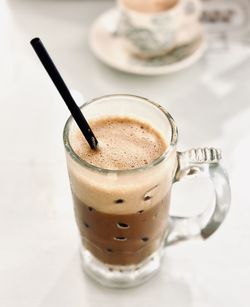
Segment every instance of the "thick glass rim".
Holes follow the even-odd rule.
[[[100,173],[104,173],[108,174],[113,173],[122,175],[123,174],[129,174],[147,170],[153,167],[158,165],[169,157],[172,152],[176,147],[177,142],[178,138],[178,130],[174,120],[172,117],[164,107],[146,98],[139,96],[127,94],[112,94],[110,95],[106,95],[102,96],[92,99],[81,105],[80,109],[82,110],[91,104],[104,99],[118,97],[116,98],[129,97],[141,100],[148,104],[149,104],[161,111],[168,121],[171,127],[171,140],[165,152],[159,157],[150,163],[141,167],[132,169],[118,170],[114,170],[106,169],[95,166],[80,158],[75,152],[71,146],[69,139],[69,129],[73,119],[71,115],[66,122],[63,132],[63,136],[64,146],[66,150],[73,159],[80,165],[93,171]]]

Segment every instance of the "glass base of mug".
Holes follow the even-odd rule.
[[[96,281],[104,286],[112,288],[128,288],[138,286],[142,284],[148,280],[156,273],[157,273],[160,267],[163,254],[163,249],[161,248],[155,252],[149,257],[142,262],[136,265],[128,265],[124,266],[104,264],[99,260],[90,252],[83,246],[81,246],[81,251],[82,265],[85,272]]]

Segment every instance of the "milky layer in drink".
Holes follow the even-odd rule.
[[[175,6],[178,2],[180,0],[122,0],[123,5],[128,8],[139,12],[148,13],[155,13],[165,11],[170,9]]]
[[[92,151],[78,128],[75,124],[71,127],[69,136],[71,147],[80,159],[101,169],[98,169],[82,165],[77,162],[68,155],[68,165],[72,190],[78,199],[92,208],[104,213],[115,214],[130,214],[149,209],[155,204],[159,203],[169,192],[173,176],[176,169],[175,154],[174,152],[163,162],[153,166],[153,161],[155,161],[167,151],[168,146],[163,135],[148,124],[136,118],[120,117],[110,117],[106,118],[101,118],[90,122],[91,127],[99,142],[97,151]]]

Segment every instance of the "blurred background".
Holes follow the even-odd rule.
[[[129,62],[129,67],[115,69],[116,63],[107,65],[101,61],[97,51],[90,47],[92,25],[109,10],[117,10],[117,2],[106,0],[0,0],[0,133],[1,137],[0,170],[0,306],[7,307],[94,306],[127,306],[135,304],[166,306],[193,307],[249,306],[250,263],[250,220],[248,182],[250,147],[250,20],[249,16],[250,2],[246,0],[201,0],[202,10],[200,19],[204,33],[202,37],[206,46],[190,63],[169,73],[172,61],[138,59]],[[167,249],[162,271],[151,281],[141,287],[131,290],[117,291],[101,288],[82,274],[78,250],[79,243],[73,213],[62,139],[63,126],[69,114],[54,87],[38,61],[29,43],[32,38],[38,36],[42,39],[79,104],[91,98],[111,93],[126,93],[144,96],[165,106],[177,122],[180,134],[178,150],[201,146],[213,146],[223,149],[224,165],[229,172],[233,195],[232,207],[226,221],[217,233],[206,242],[190,242]],[[193,179],[173,188],[172,212],[190,215],[202,211],[212,198],[210,183]],[[136,67],[143,68],[138,75],[128,69]],[[169,71],[158,75],[158,68]],[[151,76],[144,67],[150,67]]]

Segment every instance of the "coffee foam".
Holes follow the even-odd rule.
[[[105,213],[112,214],[132,214],[147,210],[162,201],[165,196],[170,192],[175,171],[176,171],[176,152],[172,151],[171,155],[167,159],[156,166],[134,172],[123,173],[94,171],[87,167],[83,167],[68,154],[67,161],[72,191],[78,199],[88,206]],[[100,153],[94,155],[90,154],[91,160],[95,155],[97,162],[111,167],[129,168],[133,162],[136,167],[144,163],[137,162],[145,159],[144,153],[146,151],[148,162],[163,153],[166,148],[166,143],[163,137],[157,131],[147,124],[143,123],[144,130],[152,142],[140,142],[139,136],[143,138],[143,134],[139,126],[143,122],[129,118],[115,118],[115,119],[107,118],[91,122],[91,126],[98,140],[101,144],[101,150],[103,160],[99,159]],[[78,129],[74,124],[70,131],[70,142],[72,147],[81,158],[85,157],[89,151],[88,146],[80,134]],[[133,123],[136,128],[132,128],[135,136],[131,147],[130,143],[132,136],[120,128],[119,133],[110,134],[111,130],[117,125],[121,128],[126,126],[120,122],[125,121],[126,125]],[[118,151],[116,156],[111,155],[111,159],[116,158],[115,164],[109,164],[110,154],[114,152],[114,148],[121,148],[121,140],[123,140],[126,153]],[[112,140],[112,151],[107,150],[108,158],[104,157],[104,145],[107,140]],[[103,125],[108,119],[110,122],[104,130]],[[157,151],[153,146],[157,140]],[[142,158],[137,160],[136,156]],[[114,127],[110,124],[114,122]],[[103,131],[103,135],[98,133]],[[120,157],[118,154],[123,153]],[[128,152],[130,156],[128,159]]]
[[[156,13],[168,10],[175,6],[178,2],[180,0],[122,0],[123,5],[129,9],[144,13]]]
[[[92,150],[83,136],[79,128],[75,128],[70,135],[70,142],[73,149],[80,158],[95,166],[106,169],[115,170],[120,170],[138,168],[148,164],[155,160],[165,152],[167,145],[160,133],[144,122],[137,119],[133,119],[126,117],[109,117],[100,119],[90,122],[91,127],[99,142],[97,150]]]

